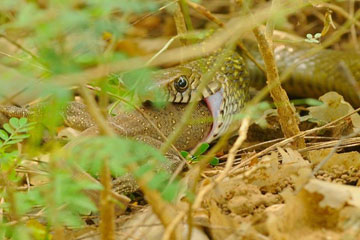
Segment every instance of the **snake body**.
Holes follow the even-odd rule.
[[[280,45],[275,48],[275,56],[280,74],[296,63],[296,67],[292,69],[289,80],[283,84],[286,91],[293,96],[304,97],[318,97],[329,91],[335,91],[344,96],[345,99],[355,106],[360,106],[359,90],[355,86],[360,84],[360,54],[353,52],[346,52],[331,50],[323,50],[311,56],[306,57],[309,48]],[[246,59],[239,54],[235,52],[230,56],[226,57],[225,62],[214,75],[205,89],[202,93],[202,98],[207,104],[211,112],[214,119],[212,130],[206,140],[209,142],[217,138],[227,131],[231,123],[249,98],[249,86],[265,86],[266,79],[263,72],[258,69],[252,62]],[[184,64],[167,69],[158,74],[156,80],[165,85],[168,101],[175,103],[187,103],[192,101],[192,96],[196,92],[202,78],[208,71],[214,67],[215,60],[218,54],[208,56]],[[259,52],[253,48],[252,53],[259,62],[262,62]]]
[[[359,89],[360,87],[360,53],[347,51],[348,52],[326,49],[322,50],[310,56],[306,56],[311,48],[305,46],[287,45],[280,45],[275,47],[274,52],[277,65],[280,73],[284,73],[287,69],[292,68],[290,76],[282,85],[289,95],[296,97],[309,97],[316,98],[330,91],[336,91],[355,107],[360,107]],[[247,60],[248,71],[250,72],[251,84],[257,88],[265,86],[265,78],[264,73],[257,68],[251,61]],[[251,52],[259,63],[263,61],[258,51],[253,46],[249,46]]]

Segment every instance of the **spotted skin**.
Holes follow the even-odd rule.
[[[191,120],[186,126],[174,144],[177,149],[184,150],[190,150],[206,138],[210,131],[212,124],[212,120],[211,115],[207,107],[204,103],[200,102],[196,107],[190,118]],[[166,137],[172,133],[179,121],[184,113],[187,104],[168,104],[165,108],[157,109],[150,106],[144,107],[141,109]],[[139,112],[135,111],[135,112],[121,114],[111,119],[112,122],[123,127],[126,130],[120,135],[125,135],[130,137],[143,136],[147,136],[152,137],[160,141],[163,141],[163,139],[156,129],[150,124],[148,120],[143,117]]]
[[[142,141],[156,148],[160,148],[163,142],[161,135],[157,131],[142,114],[136,111],[125,113],[123,112],[114,117],[108,117],[109,124],[118,135]],[[212,127],[212,116],[206,105],[201,101],[196,107],[191,116],[191,120],[174,143],[175,147],[180,150],[191,150],[205,139]],[[165,108],[157,109],[149,105],[141,108],[141,109],[166,137],[174,130],[176,125],[185,111],[187,104],[175,104],[169,103]],[[74,128],[82,131],[80,137],[86,137],[99,135],[98,128],[88,112],[85,105],[77,102],[72,102],[67,106],[64,116],[66,124]],[[135,180],[129,173],[114,180],[114,191],[127,194],[139,190]],[[171,149],[164,155],[170,160],[158,168],[172,173],[178,167],[181,161],[176,151]],[[15,106],[8,106],[6,107],[0,107],[0,112],[4,113],[9,116],[23,117],[27,117],[33,112],[32,109],[13,107]],[[76,145],[76,139],[70,143],[69,147]]]
[[[199,102],[196,107],[191,116],[191,120],[182,132],[177,140],[174,144],[177,149],[184,150],[190,150],[206,138],[210,131],[212,124],[212,116],[207,107],[203,102]],[[125,112],[113,117],[108,116],[108,121],[118,134],[126,137],[137,138],[139,139],[144,136],[151,137],[161,142],[164,141],[159,133],[143,115],[136,111],[131,112]],[[157,127],[167,138],[175,128],[185,111],[186,104],[173,104],[171,103],[163,108],[158,109],[150,105],[142,107],[141,110]],[[84,104],[76,102],[71,102],[67,107],[64,116],[64,120],[67,125],[81,131],[87,130],[86,133],[97,132],[97,128],[95,123],[91,116],[88,112]],[[22,108],[11,106],[0,106],[0,111],[11,117],[27,117],[33,112],[32,109]]]
[[[117,134],[123,136],[135,139],[146,143],[156,148],[160,148],[163,142],[163,138],[144,116],[137,111],[126,113],[122,113],[108,119],[111,126]],[[174,143],[174,146],[179,150],[191,150],[205,139],[212,127],[212,116],[206,105],[200,102],[196,107],[191,116],[191,120]],[[145,106],[141,109],[148,117],[166,137],[175,129],[176,125],[185,111],[187,104],[174,104],[170,103],[165,108],[159,109],[149,106]],[[124,174],[126,175],[116,178],[113,183],[115,192],[129,194],[139,189],[134,178],[129,174]],[[85,123],[81,126],[91,126],[82,132],[81,136],[95,136],[99,134],[98,129],[91,118],[84,121],[82,119],[84,115],[78,110],[76,111],[71,111],[71,114],[75,113],[77,115],[72,115],[70,119],[79,119],[75,126],[79,126],[80,122]],[[177,154],[171,147],[165,155],[170,160],[155,170],[165,170],[170,173],[174,172],[180,164],[181,160]]]
[[[78,130],[82,131],[89,128],[93,126],[95,126],[95,122],[93,120],[91,116],[88,112],[85,105],[81,103],[75,102],[71,102],[66,108],[64,119],[65,123],[69,126]]]

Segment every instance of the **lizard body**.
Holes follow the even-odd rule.
[[[135,138],[144,137],[150,137],[162,142],[162,137],[159,133],[143,115],[144,114],[148,116],[149,120],[153,122],[166,138],[175,128],[185,111],[186,105],[182,103],[176,104],[170,103],[163,108],[156,108],[149,104],[140,108],[143,114],[137,111],[127,112],[123,112],[115,116],[108,116],[108,121],[118,135]],[[174,144],[177,149],[186,150],[190,150],[195,147],[198,143],[204,141],[211,131],[212,123],[212,117],[210,112],[205,103],[199,102],[196,107],[191,116],[191,120]],[[98,131],[95,123],[90,114],[87,110],[86,105],[76,102],[71,102],[66,108],[64,115],[64,120],[67,125],[77,130],[84,131],[84,135],[97,135]],[[34,113],[33,109],[38,107],[28,109],[20,107],[10,106],[0,106],[0,111],[10,117],[28,117]]]
[[[156,148],[160,148],[163,142],[163,138],[154,127],[149,123],[149,118],[166,137],[173,131],[176,125],[185,111],[187,104],[176,104],[170,103],[163,108],[158,109],[150,105],[146,105],[141,108],[142,114],[138,111],[128,112],[123,112],[113,117],[108,115],[108,121],[115,133],[122,136],[132,138],[146,143]],[[196,107],[191,116],[191,120],[179,137],[174,143],[175,147],[180,150],[190,150],[206,139],[212,128],[212,115],[205,103],[200,102]],[[81,131],[80,137],[89,137],[98,135],[99,131],[93,119],[86,109],[86,105],[76,102],[71,102],[66,108],[64,115],[64,119],[67,125]],[[131,193],[137,190],[138,186],[131,174],[126,174],[116,178],[113,183],[115,191],[121,193]],[[38,107],[28,109],[11,106],[0,106],[0,112],[12,117],[29,117]],[[171,173],[177,169],[181,162],[177,152],[172,148],[167,151],[165,155],[169,161],[158,168]],[[77,144],[76,140],[71,142],[67,145],[68,149]],[[143,114],[147,114],[147,120]]]
[[[149,120],[156,124],[156,127],[167,137],[174,129],[176,125],[185,111],[187,104],[176,104],[170,103],[163,108],[159,109],[146,105],[140,109],[143,115],[139,111],[127,112],[123,112],[114,117],[109,117],[108,120],[110,125],[117,134],[126,137],[133,138],[136,140],[144,142],[156,148],[160,148],[163,142],[163,138],[155,128],[150,124]],[[191,116],[191,120],[174,143],[174,146],[179,150],[190,150],[205,140],[212,128],[212,118],[211,113],[205,104],[200,102],[196,107]],[[73,127],[78,127],[82,128],[87,127],[81,134],[81,136],[97,136],[99,132],[97,127],[86,110],[86,106],[80,103],[73,102],[67,107],[66,119],[72,119]],[[121,193],[131,193],[137,190],[138,186],[131,174],[126,174],[117,178],[113,181],[114,191]],[[181,162],[177,152],[172,148],[167,151],[165,155],[169,161],[160,166],[158,170],[164,170],[171,173],[177,169]],[[146,114],[148,118],[147,120],[143,114]]]

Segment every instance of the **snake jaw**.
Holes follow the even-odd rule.
[[[219,120],[221,106],[223,103],[223,89],[221,89],[221,90],[205,98],[204,99],[204,100],[208,107],[212,115],[213,119],[213,123],[212,128],[209,134],[206,138],[205,141],[208,142],[212,141],[215,137],[216,139],[215,132],[215,131],[220,123],[220,118]]]

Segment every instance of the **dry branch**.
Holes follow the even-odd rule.
[[[279,120],[283,133],[286,138],[291,137],[300,133],[300,130],[298,126],[298,121],[294,107],[290,103],[286,91],[282,88],[279,80],[279,76],[275,61],[274,55],[272,47],[272,43],[271,39],[267,39],[257,26],[253,31],[256,38],[258,42],[260,52],[263,57],[266,69],[267,75],[267,82],[268,86],[271,85],[270,92],[278,111],[279,116]],[[304,138],[298,138],[291,144],[296,148],[305,148],[305,142]]]

